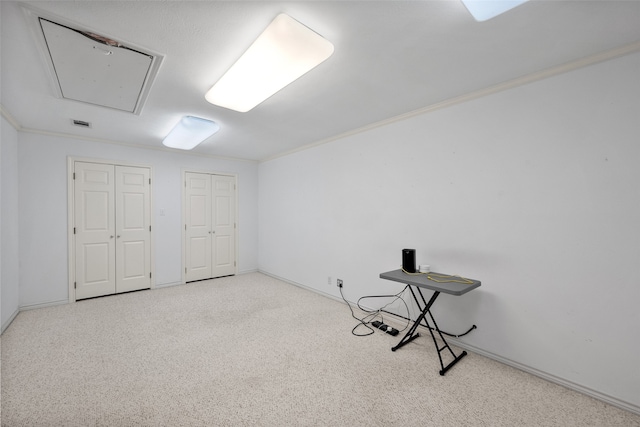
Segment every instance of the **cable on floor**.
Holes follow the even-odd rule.
[[[364,296],[358,299],[357,304],[358,308],[371,316],[373,316],[371,320],[372,322],[379,314],[380,318],[380,322],[384,323],[384,319],[381,313],[395,314],[385,310],[385,308],[389,306],[399,300],[403,302],[408,317],[398,316],[407,319],[407,323],[402,330],[398,330],[401,332],[407,329],[410,323],[410,320],[408,320],[409,313],[409,309],[407,303],[402,296],[405,291],[410,287],[407,284],[403,289],[403,290],[396,294],[390,295],[384,295]],[[364,308],[360,305],[360,301],[364,299],[370,299],[373,298],[395,298],[383,306],[376,310],[369,310]]]
[[[356,336],[366,336],[370,335],[374,333],[374,330],[367,324],[371,321],[364,322],[368,315],[361,319],[355,316],[351,304],[346,299],[343,294],[342,287],[339,287],[341,297],[350,309],[352,317],[359,322],[352,330],[352,334]],[[363,326],[370,331],[362,334],[356,333],[356,329]]]
[[[367,336],[373,334],[374,330],[369,326],[375,319],[379,317],[381,322],[384,323],[384,319],[381,313],[382,312],[393,314],[383,309],[400,299],[405,305],[407,316],[409,315],[409,309],[405,301],[402,297],[402,295],[408,288],[408,284],[401,292],[391,295],[384,295],[364,296],[358,299],[356,306],[367,315],[361,318],[356,316],[350,303],[345,298],[341,287],[339,288],[341,296],[345,303],[349,306],[352,317],[359,322],[352,330],[352,334],[356,336]],[[370,298],[392,298],[394,299],[375,311],[363,308],[360,304],[361,300]],[[365,327],[370,331],[366,333],[357,333],[356,330],[361,327]],[[409,326],[410,320],[407,320],[407,325],[400,331],[404,331]]]

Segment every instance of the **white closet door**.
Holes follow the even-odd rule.
[[[115,251],[114,166],[110,165],[75,162],[75,170],[74,199],[75,233],[76,299],[80,299],[115,293]]]
[[[218,277],[235,274],[235,217],[236,219],[235,210],[236,203],[235,196],[235,177],[230,176],[212,175],[212,207],[213,239],[212,246],[213,256],[212,277]]]
[[[192,281],[212,278],[212,255],[211,246],[212,238],[211,215],[211,182],[210,175],[197,173],[186,173],[185,218],[186,281]]]
[[[151,288],[151,267],[150,244],[151,239],[150,214],[150,172],[148,168],[115,166],[116,214],[116,293]]]

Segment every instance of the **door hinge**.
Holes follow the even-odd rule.
[[[74,289],[78,288],[77,287],[77,282],[74,282]]]
[[[151,224],[149,227],[149,231],[151,232]]]
[[[151,178],[149,178],[149,185],[151,185]]]
[[[73,180],[77,179],[76,178],[76,175],[74,171],[73,173]]]
[[[150,271],[149,277],[152,278],[152,274]]]
[[[234,261],[234,268],[236,265],[236,261]]]
[[[185,232],[187,229],[187,225],[185,223]]]
[[[185,274],[187,274],[187,269],[185,266]]]
[[[76,232],[76,227],[74,227],[73,229],[73,233],[75,236]]]

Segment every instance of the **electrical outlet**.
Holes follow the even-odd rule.
[[[343,286],[343,281],[341,279],[337,279],[337,286],[340,288],[344,287]]]

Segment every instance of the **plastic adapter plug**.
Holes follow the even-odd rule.
[[[375,327],[393,336],[394,336],[398,335],[399,331],[396,329],[379,321],[373,321],[371,324]]]
[[[385,331],[386,333],[391,335],[394,336],[398,335],[399,331],[396,329],[389,326],[388,326],[386,330]]]

